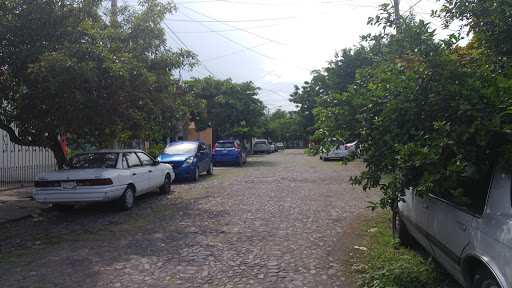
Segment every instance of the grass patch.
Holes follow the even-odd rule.
[[[392,215],[390,210],[376,212],[381,215],[374,217],[363,225],[359,233],[361,238],[357,243],[358,247],[353,249],[355,250],[351,273],[354,280],[358,287],[368,287],[377,288],[386,287],[409,288],[413,287],[424,288],[454,288],[460,286],[424,249],[418,246],[411,249],[402,247],[397,241],[393,240],[391,227]]]

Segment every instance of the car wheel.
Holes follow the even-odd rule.
[[[168,175],[166,175],[164,182],[160,187],[159,190],[161,194],[169,194],[171,190],[171,177]]]
[[[398,206],[399,205],[395,204],[393,210],[392,219],[393,219],[392,223],[393,237],[395,240],[399,240],[402,245],[407,247],[412,245],[413,242],[413,238],[405,226],[403,221],[400,216]]]
[[[477,270],[474,276],[471,288],[501,288],[501,287],[494,275],[486,267],[482,266],[480,266]]]
[[[322,157],[323,162],[324,161],[328,161],[329,159],[325,157]]]
[[[217,162],[212,162],[213,166],[216,167],[218,165]]]
[[[242,156],[240,155],[238,163],[237,163],[239,167],[242,167],[243,161]]]
[[[213,173],[213,165],[210,161],[209,169],[205,172],[207,172],[207,175],[212,175]]]
[[[134,189],[132,186],[128,186],[125,190],[121,197],[118,199],[118,203],[121,210],[128,210],[132,209],[134,202],[135,194]]]
[[[195,168],[195,172],[192,178],[193,181],[197,181],[199,180],[199,176],[200,172],[199,173],[199,168],[197,165]]]

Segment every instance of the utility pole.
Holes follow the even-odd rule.
[[[400,19],[399,2],[399,0],[394,0],[394,7],[396,27],[396,34],[399,35],[400,33],[401,20]]]
[[[117,0],[111,0],[111,5],[112,15],[110,15],[114,18],[117,18]]]

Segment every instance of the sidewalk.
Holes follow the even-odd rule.
[[[0,188],[0,225],[4,224],[7,222],[16,220],[30,216],[37,216],[41,212],[51,207],[51,204],[44,204],[38,203],[32,199],[33,186],[25,186],[27,187],[11,188]]]

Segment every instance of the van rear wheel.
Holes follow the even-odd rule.
[[[407,229],[402,219],[401,219],[398,207],[398,204],[395,204],[393,208],[392,220],[393,237],[395,240],[399,240],[402,245],[407,247],[411,246],[414,242],[412,241],[414,241],[412,236]]]

